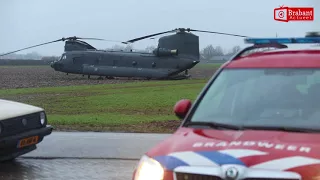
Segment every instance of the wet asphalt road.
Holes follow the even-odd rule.
[[[75,179],[79,180],[86,179],[122,180],[131,178],[134,167],[143,153],[162,140],[169,136],[168,134],[150,134],[116,133],[100,133],[62,132],[53,132],[50,136],[46,137],[43,142],[38,145],[38,149],[17,159],[16,161],[4,164],[0,164],[0,180],[61,180],[71,180]]]

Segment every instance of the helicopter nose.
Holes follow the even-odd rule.
[[[55,62],[53,62],[49,65],[55,70],[61,70],[63,65],[61,63]]]
[[[50,66],[52,66],[50,67],[56,70],[57,68],[57,63],[55,62],[51,62]]]

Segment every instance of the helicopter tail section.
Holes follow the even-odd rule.
[[[176,34],[160,37],[158,43],[158,49],[161,48],[169,50],[177,50],[181,56],[185,56],[186,58],[190,58],[194,60],[199,60],[200,58],[199,47],[199,37],[191,32],[200,32],[207,33],[224,35],[240,37],[248,37],[243,35],[242,35],[211,31],[201,30],[192,29],[188,28],[177,28],[175,29],[158,33],[151,34],[137,38],[132,39],[125,42],[122,42],[126,44],[131,43],[156,36],[168,33],[172,33],[176,32]],[[168,55],[168,50],[167,52],[162,54]]]
[[[158,48],[163,48],[173,50],[177,49],[178,50],[180,55],[184,55],[187,56],[195,58],[193,59],[198,59],[200,58],[199,49],[199,37],[191,33],[179,32],[178,33],[171,35],[166,36],[159,38]]]

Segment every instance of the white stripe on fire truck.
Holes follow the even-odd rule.
[[[251,168],[269,169],[280,170],[285,170],[298,167],[307,165],[320,164],[320,160],[318,159],[311,158],[299,156],[292,156],[294,157],[289,157],[272,160],[261,163],[251,166]]]
[[[236,158],[240,158],[249,156],[262,155],[267,155],[268,153],[262,151],[246,149],[225,149],[227,150],[223,150],[217,151],[221,153],[227,154]]]
[[[190,151],[184,151],[182,152],[177,152],[169,154],[169,156],[174,157],[186,163],[191,166],[196,166],[200,165],[205,166],[217,166],[219,165],[209,159],[194,152]]]

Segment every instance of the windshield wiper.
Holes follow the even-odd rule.
[[[293,127],[281,127],[265,126],[243,126],[243,129],[246,130],[250,129],[255,130],[272,130],[277,131],[294,132],[320,132],[320,130],[314,129],[303,128]]]
[[[315,133],[319,133],[320,131],[320,129],[305,128],[291,127],[283,127],[265,126],[240,126],[236,125],[224,124],[213,122],[187,122],[185,125],[185,127],[194,126],[206,126],[211,128],[222,129],[242,130],[267,130],[291,132],[302,132]]]
[[[206,126],[212,128],[229,129],[236,130],[240,130],[244,129],[240,126],[235,125],[223,124],[218,123],[214,122],[187,122],[185,125],[185,127],[194,126]]]

